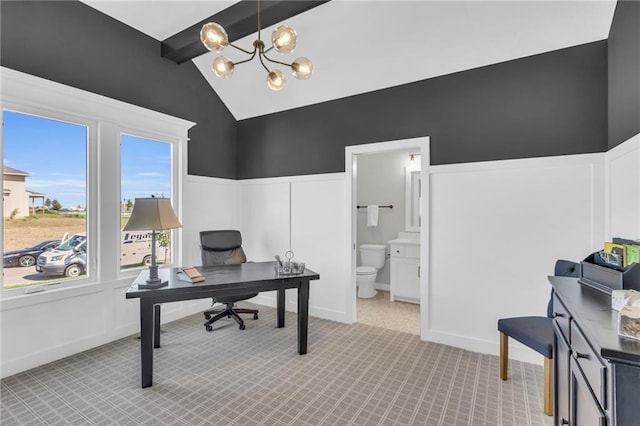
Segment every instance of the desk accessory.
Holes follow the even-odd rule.
[[[152,232],[151,247],[151,264],[149,267],[149,278],[143,283],[138,284],[138,289],[156,289],[168,285],[168,281],[164,281],[158,277],[158,267],[156,263],[156,231],[177,228],[182,226],[175,214],[168,198],[157,198],[152,196],[151,198],[136,198],[131,215],[123,230],[139,230]]]
[[[611,294],[611,305],[613,310],[619,311],[625,306],[635,306],[640,307],[640,292],[633,290],[613,290]]]
[[[205,281],[205,279],[195,267],[191,267],[189,268],[180,268],[177,272],[179,280],[192,283],[196,283]]]
[[[581,262],[581,272],[578,282],[610,295],[613,290],[625,290],[632,289],[640,291],[640,267],[638,263],[625,267],[616,266],[603,261],[598,252],[591,254]]]
[[[274,256],[276,260],[275,265],[275,269],[276,275],[299,275],[305,272],[305,264],[302,262],[293,262],[294,253],[289,250],[285,254],[286,261],[282,262],[278,254]]]
[[[640,340],[640,307],[634,306],[624,306],[620,311],[618,317],[618,333],[619,335],[635,339]]]

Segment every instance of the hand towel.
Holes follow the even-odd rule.
[[[374,227],[378,225],[378,220],[379,206],[377,205],[368,205],[367,208],[367,226],[372,227]]]

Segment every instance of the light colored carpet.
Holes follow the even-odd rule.
[[[358,298],[356,303],[357,307],[357,322],[364,324],[380,327],[391,330],[399,331],[417,335],[420,335],[420,305],[398,301],[390,302],[390,293],[387,291],[378,290],[375,297],[366,299]]]
[[[552,419],[542,414],[542,368],[531,364],[511,362],[511,379],[503,383],[499,378],[499,358],[418,340],[418,336],[360,324],[349,325],[313,318],[309,320],[309,353],[303,356],[296,353],[296,315],[287,312],[286,328],[276,329],[276,310],[260,306],[260,320],[246,320],[246,330],[240,331],[230,319],[216,324],[213,332],[205,332],[202,314],[194,315],[163,326],[162,347],[154,351],[154,386],[140,389],[139,340],[132,336],[1,380],[1,420],[2,425],[140,425],[209,425],[551,425]]]

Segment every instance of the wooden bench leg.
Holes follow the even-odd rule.
[[[508,374],[508,336],[500,331],[500,378],[503,380],[507,380]]]
[[[549,416],[553,416],[553,360],[545,357],[544,362],[544,414]]]

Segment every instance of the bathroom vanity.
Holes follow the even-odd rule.
[[[399,238],[388,241],[391,259],[390,264],[390,300],[407,302],[420,304],[420,247],[419,234],[411,233],[400,233]]]

